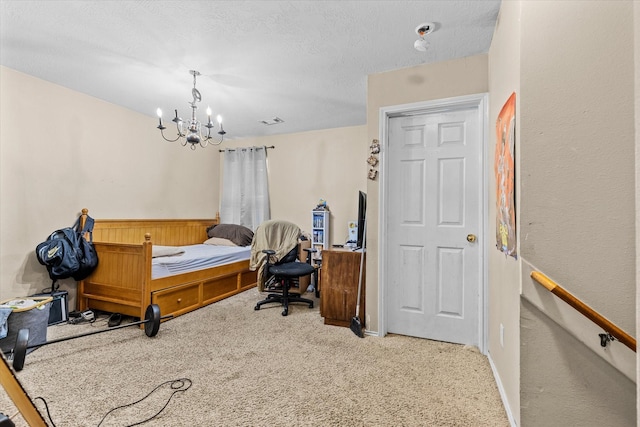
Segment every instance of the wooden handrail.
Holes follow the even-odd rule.
[[[636,353],[636,339],[631,336],[589,306],[584,303],[576,297],[546,276],[542,273],[534,270],[530,275],[533,279],[554,294],[592,321]]]

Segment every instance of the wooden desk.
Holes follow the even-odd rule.
[[[361,252],[354,252],[348,249],[333,248],[322,251],[322,266],[320,272],[320,282],[321,286],[320,299],[320,314],[324,319],[324,323],[338,326],[349,327],[351,320],[355,315],[360,267]],[[363,280],[361,293],[359,318],[363,327],[365,322],[365,273],[363,264]]]

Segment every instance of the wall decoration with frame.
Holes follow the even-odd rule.
[[[368,165],[369,163],[368,179],[373,180],[377,179],[378,172],[377,167],[379,160],[377,156],[380,151],[380,145],[378,139],[374,139],[370,147],[370,155],[367,160]]]

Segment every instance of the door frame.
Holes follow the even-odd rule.
[[[478,338],[480,352],[486,355],[488,334],[488,258],[487,254],[488,246],[487,242],[488,230],[488,176],[487,172],[488,158],[488,93],[482,93],[456,97],[383,107],[379,111],[380,159],[378,218],[378,252],[378,296],[379,336],[385,336],[387,332],[387,322],[386,307],[387,297],[386,281],[387,239],[386,239],[388,199],[388,185],[387,174],[389,167],[385,152],[388,145],[388,122],[391,117],[408,116],[453,111],[470,107],[478,109],[480,127],[482,150],[480,171],[482,175],[482,191],[480,203],[480,214],[481,234],[478,239],[481,243],[480,254],[480,279],[478,307]]]

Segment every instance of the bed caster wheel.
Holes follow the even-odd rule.
[[[254,308],[255,312],[256,311],[260,310],[260,306],[258,305],[257,304]]]
[[[284,309],[281,314],[283,315],[281,316],[287,316],[288,314],[288,309]]]

